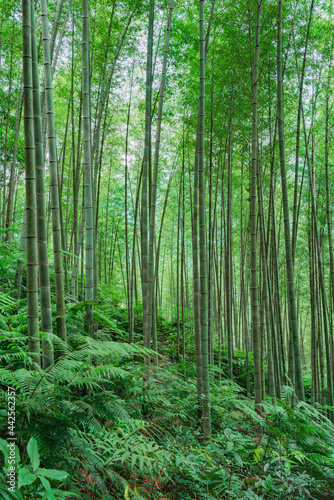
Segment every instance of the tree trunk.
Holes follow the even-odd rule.
[[[57,333],[60,338],[65,341],[67,340],[64,289],[62,248],[60,218],[58,179],[58,168],[56,146],[55,126],[51,74],[51,61],[46,0],[41,0],[41,16],[43,44],[44,72],[44,82],[46,102],[48,137],[50,176],[50,193],[51,201],[52,223],[53,245],[55,275],[56,295],[57,317]]]
[[[228,377],[232,379],[233,377],[233,333],[232,314],[233,302],[232,298],[233,292],[232,269],[232,188],[232,124],[233,102],[233,84],[232,84],[230,104],[230,112],[228,132],[228,171],[227,194],[227,220],[226,243],[226,309],[227,342],[228,360]]]
[[[252,72],[252,151],[251,174],[250,203],[250,224],[251,246],[251,291],[250,295],[251,301],[251,320],[253,340],[254,380],[254,392],[255,406],[259,407],[262,400],[261,373],[261,333],[259,327],[258,281],[257,268],[257,212],[256,208],[258,157],[258,123],[257,119],[258,111],[258,105],[257,101],[258,91],[259,59],[260,27],[261,29],[261,13],[262,1],[257,1],[257,14],[256,41]],[[255,437],[260,438],[260,430],[257,426],[255,429]]]
[[[47,240],[46,224],[45,201],[44,167],[42,129],[42,121],[40,103],[40,97],[36,39],[35,28],[35,13],[34,4],[31,0],[31,30],[32,52],[32,70],[33,92],[34,129],[35,151],[36,200],[37,202],[37,234],[38,254],[39,276],[40,299],[41,309],[41,332],[52,333],[52,320],[51,301],[49,271]],[[52,343],[46,338],[42,342],[42,365],[45,370],[53,363],[54,359]]]
[[[201,413],[200,409],[203,390],[202,361],[202,353],[200,331],[200,313],[199,290],[199,277],[198,254],[198,146],[198,130],[199,118],[197,124],[197,129],[195,151],[194,181],[193,202],[192,225],[192,252],[193,274],[193,302],[194,320],[195,340],[196,362],[197,385],[198,405],[198,420],[200,419]]]
[[[298,113],[297,117],[296,140],[296,149],[295,172],[294,198],[293,211],[292,236],[292,254],[293,264],[294,266],[295,258],[296,247],[298,224],[298,197],[299,181],[298,177],[299,163],[299,154],[300,132],[301,114],[302,102],[303,86],[305,73],[306,59],[309,37],[310,29],[312,18],[314,4],[314,0],[312,0],[311,4],[306,36],[304,47],[303,61],[300,81],[299,84],[299,94]]]
[[[22,48],[23,54],[23,92],[24,114],[25,161],[26,212],[26,222],[27,274],[27,309],[28,331],[28,350],[34,363],[40,365],[39,315],[38,302],[38,281],[37,248],[36,199],[35,176],[34,126],[33,111],[33,92],[32,69],[31,30],[31,8],[29,0],[22,0],[22,21],[23,25],[22,32],[23,44]]]
[[[208,352],[208,308],[207,285],[206,225],[206,218],[205,214],[206,208],[205,183],[204,160],[204,132],[205,110],[205,60],[206,56],[205,51],[204,20],[204,0],[200,0],[200,78],[199,101],[198,159],[199,200],[199,239],[200,261],[200,324],[202,355],[203,396],[203,431],[204,439],[209,439],[211,432],[210,388],[209,377]]]
[[[83,106],[83,139],[84,159],[83,163],[84,173],[84,199],[85,221],[85,251],[86,255],[85,274],[85,300],[90,301],[94,300],[94,239],[93,216],[92,183],[91,143],[90,97],[89,72],[89,7],[88,0],[83,0],[83,20],[82,43],[82,84]],[[93,316],[93,309],[91,305],[88,305],[85,312],[85,323],[87,332],[92,333],[94,327]]]
[[[167,62],[169,43],[170,34],[174,4],[174,0],[170,0],[169,11],[166,30],[162,67],[159,96],[157,123],[154,156],[153,172],[150,197],[149,224],[149,245],[148,249],[149,253],[148,258],[148,294],[149,298],[148,307],[148,314],[151,315],[148,321],[149,326],[155,330],[157,329],[155,324],[153,328],[152,320],[152,315],[154,303],[154,285],[155,281],[154,258],[155,224],[158,174],[159,157],[162,119],[163,104],[165,84],[166,78]]]
[[[280,163],[284,220],[285,246],[287,283],[289,304],[289,324],[293,345],[296,382],[296,389],[297,397],[303,401],[305,400],[302,373],[302,368],[300,352],[297,317],[295,295],[294,274],[292,256],[290,227],[289,216],[289,207],[287,183],[285,156],[284,127],[283,116],[283,91],[281,54],[282,50],[282,0],[278,0],[278,24],[277,47],[277,93],[279,144]]]
[[[151,308],[149,288],[149,275],[148,267],[149,261],[148,236],[148,205],[149,201],[148,192],[148,187],[150,167],[151,123],[151,104],[152,82],[151,76],[152,72],[152,57],[153,35],[154,11],[154,0],[150,0],[150,7],[148,33],[147,50],[146,79],[145,114],[145,139],[142,184],[141,217],[141,237],[142,267],[142,291],[143,313],[143,339],[144,347],[150,347],[151,333],[150,328]],[[149,363],[148,356],[145,356],[144,363],[147,367]],[[148,380],[148,372],[146,372],[145,379]]]

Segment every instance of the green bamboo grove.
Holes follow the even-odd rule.
[[[205,442],[210,440],[215,417],[211,413],[213,385],[227,381],[238,384],[241,359],[245,362],[244,394],[253,398],[255,412],[262,413],[266,401],[274,402],[286,396],[292,408],[299,404],[323,405],[322,415],[334,422],[334,345],[333,168],[333,5],[319,0],[292,2],[252,0],[245,3],[200,0],[192,4],[150,1],[98,2],[60,0],[56,3],[7,0],[2,6],[0,56],[0,162],[0,231],[2,245],[16,257],[8,276],[14,313],[26,300],[27,340],[30,370],[52,370],[63,354],[75,344],[71,314],[84,315],[85,335],[94,343],[108,333],[113,341],[144,347],[141,382],[146,392],[157,383],[167,350],[173,363],[183,363],[184,377],[194,367],[197,421]],[[117,328],[107,315],[116,310],[125,315],[121,328]],[[254,430],[257,444],[263,437],[261,427],[256,423]],[[97,354],[87,356],[97,368]],[[83,396],[94,397],[87,389]]]

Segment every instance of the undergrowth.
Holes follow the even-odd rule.
[[[291,389],[284,386],[281,400],[263,402],[262,411],[255,411],[253,399],[247,397],[245,389],[245,357],[241,351],[235,358],[237,379],[233,382],[226,380],[224,351],[220,381],[217,368],[211,367],[212,439],[205,443],[198,420],[198,405],[196,387],[196,371],[190,355],[186,362],[175,357],[174,328],[163,317],[159,318],[161,347],[158,367],[151,367],[149,384],[143,386],[143,356],[152,354],[138,343],[126,343],[127,333],[126,312],[119,303],[107,295],[94,305],[97,333],[91,337],[85,334],[83,326],[85,304],[68,300],[67,311],[69,343],[65,344],[54,334],[52,338],[59,355],[53,366],[44,371],[32,363],[27,349],[26,326],[26,300],[15,301],[10,286],[0,296],[0,469],[0,498],[8,500],[68,498],[118,500],[147,499],[151,500],[270,499],[333,499],[334,483],[334,426],[325,416],[325,408],[300,402],[290,407]],[[16,401],[15,446],[16,492],[8,491],[9,463],[7,408],[7,387],[14,388]],[[260,443],[254,440],[254,425],[261,426],[262,438]],[[139,319],[136,324],[136,335],[139,340],[141,327]]]

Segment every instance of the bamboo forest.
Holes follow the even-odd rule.
[[[0,500],[70,499],[91,500],[198,500],[231,499],[276,500],[334,500],[334,140],[334,0],[0,0]]]

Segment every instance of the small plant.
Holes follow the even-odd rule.
[[[8,443],[2,439],[0,441],[0,451],[3,453],[4,463],[0,477],[0,496],[5,500],[13,499],[18,500],[35,500],[39,498],[50,500],[78,497],[72,493],[65,491],[53,486],[54,483],[62,483],[67,479],[68,473],[64,471],[55,469],[46,469],[40,467],[40,458],[37,441],[34,437],[31,437],[27,446],[27,455],[29,459],[24,465],[20,463],[20,456],[18,448],[14,443],[15,450],[15,454],[10,454]],[[10,457],[15,455],[15,459]]]

